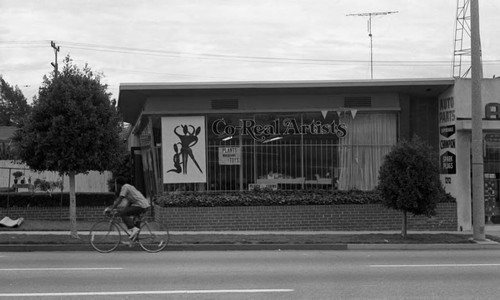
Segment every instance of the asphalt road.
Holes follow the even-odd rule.
[[[203,252],[193,251],[165,252],[154,254],[139,252],[118,252],[107,254],[92,252],[45,252],[23,253],[8,252],[0,253],[0,299],[231,299],[434,299],[494,299],[498,297],[500,277],[500,253],[496,250],[448,251],[211,251]]]

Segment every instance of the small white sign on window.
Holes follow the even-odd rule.
[[[241,148],[239,147],[219,147],[219,165],[240,165],[241,163]]]

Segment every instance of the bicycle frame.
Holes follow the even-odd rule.
[[[120,230],[126,233],[126,235],[130,237],[130,233],[128,231],[124,226],[124,224],[119,221],[119,214],[117,211],[110,216],[108,216],[109,220],[109,222],[115,224],[119,229]],[[136,243],[139,237],[140,230],[143,224],[147,223],[147,221],[143,220],[142,214],[138,216],[134,216],[134,221],[136,217],[139,218],[140,223],[139,230],[138,234],[136,236],[133,241]]]

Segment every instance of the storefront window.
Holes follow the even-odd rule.
[[[362,113],[356,115],[354,119],[349,115],[341,115],[340,122],[346,124],[348,132],[344,138],[340,140],[339,153],[340,166],[339,183],[339,188],[343,190],[357,189],[362,190],[372,190],[377,184],[378,172],[383,162],[384,156],[389,153],[392,147],[397,141],[397,119],[395,114],[387,113]]]
[[[385,155],[397,141],[397,116],[392,113],[374,113],[342,114],[330,112],[235,114],[206,115],[207,159],[207,181],[203,188],[198,185],[193,186],[187,184],[182,188],[182,184],[166,184],[165,190],[205,190],[218,191],[247,190],[255,188],[288,189],[351,189],[370,190],[376,186],[378,171]]]

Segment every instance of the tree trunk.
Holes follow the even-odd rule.
[[[407,237],[407,211],[405,210],[403,210],[402,227],[402,234],[401,232],[402,237],[406,239]]]
[[[70,195],[70,206],[69,204],[70,213],[69,211],[71,237],[79,239],[80,238],[77,231],[76,212],[76,194],[75,173],[70,171],[69,175]]]

